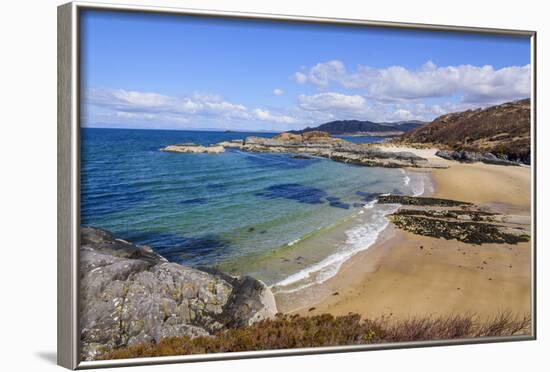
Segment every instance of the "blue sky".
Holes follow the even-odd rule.
[[[84,11],[81,21],[83,126],[95,127],[190,129],[211,128],[242,130],[289,130],[339,119],[359,119],[376,121],[429,120],[447,112],[482,106],[528,97],[530,90],[530,43],[528,38],[495,36],[312,24],[306,24],[151,14]]]

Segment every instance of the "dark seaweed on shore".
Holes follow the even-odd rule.
[[[447,199],[436,198],[428,197],[418,197],[399,195],[384,195],[378,197],[378,204],[399,204],[404,205],[427,206],[450,207],[473,205],[472,203]]]
[[[515,244],[529,241],[529,235],[511,228],[493,222],[493,217],[495,213],[472,210],[447,210],[413,209],[402,209],[390,215],[390,220],[399,228],[414,234],[450,240],[455,239],[464,243],[473,244],[498,243]]]
[[[406,211],[406,213],[397,212],[390,216],[390,220],[398,227],[402,229],[415,234],[437,238],[443,238],[449,240],[455,239],[464,243],[480,245],[487,243],[497,243],[516,244],[522,242],[528,242],[530,238],[528,234],[516,234],[507,232],[505,226],[481,222],[474,222],[450,220],[430,217],[425,217],[434,211]]]
[[[492,221],[492,217],[498,214],[484,211],[470,210],[433,210],[411,209],[402,209],[394,213],[394,215],[422,216],[429,217],[438,218],[461,219],[468,219],[472,221]]]
[[[417,197],[397,195],[378,196],[378,203],[385,204],[397,204],[418,207],[411,209],[401,209],[390,215],[390,220],[400,229],[419,235],[450,240],[455,239],[464,243],[480,245],[487,243],[497,243],[516,244],[522,242],[527,242],[531,239],[521,226],[508,226],[496,223],[499,214],[482,210],[472,203],[447,199],[424,197]],[[450,209],[455,207],[460,207],[460,209]]]

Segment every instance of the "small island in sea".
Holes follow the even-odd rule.
[[[457,40],[443,33],[405,37],[406,41],[379,30],[326,30],[318,35],[307,25],[281,25],[289,33],[282,44],[269,27],[240,21],[219,20],[217,25],[189,17],[174,19],[169,32],[152,21],[129,14],[124,34],[117,32],[117,21],[91,11],[84,15],[89,34],[82,53],[86,58],[82,99],[80,206],[80,355],[86,361],[144,357],[376,344],[512,336],[532,335],[532,158],[529,41],[486,36],[468,40],[452,54],[440,46]],[[370,45],[380,52],[368,67],[356,45]],[[272,38],[278,64],[270,50],[258,50],[258,36]],[[137,24],[157,36],[134,41]],[[104,48],[120,40],[126,48]]]

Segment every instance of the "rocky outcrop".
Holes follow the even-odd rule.
[[[408,206],[406,208],[402,208],[389,216],[390,221],[397,227],[414,234],[450,240],[455,239],[464,243],[473,244],[498,243],[515,244],[529,241],[529,230],[530,222],[528,216],[521,216],[505,215],[484,209],[471,203],[444,199],[389,195],[379,197],[378,203],[395,203]]]
[[[302,134],[297,134],[285,132],[283,132],[273,137],[274,140],[285,141],[302,141],[303,139]]]
[[[187,143],[185,144],[180,144],[170,145],[163,148],[159,151],[167,152],[186,153],[201,153],[216,154],[223,153],[225,150],[223,146],[219,145],[204,146],[191,143]]]
[[[217,146],[222,146],[225,148],[233,148],[240,149],[244,144],[244,140],[240,139],[239,140],[223,141],[217,144]]]
[[[324,140],[331,138],[331,136],[329,133],[322,131],[307,131],[309,132],[300,133],[284,132],[277,135],[273,137],[274,140],[285,141],[300,141],[298,142],[307,141],[312,141],[321,139]]]
[[[480,153],[468,151],[456,151],[440,150],[435,153],[435,155],[448,160],[453,160],[466,163],[481,162],[489,164],[502,165],[518,166],[520,163],[512,161],[506,159],[506,155],[502,158],[497,156],[491,153]]]
[[[238,148],[243,151],[254,152],[285,153],[294,153],[327,158],[335,161],[359,165],[396,168],[401,167],[411,167],[430,168],[438,166],[433,164],[426,159],[409,152],[392,152],[384,151],[374,146],[353,143],[341,139],[313,133],[309,138],[308,134],[304,134],[305,138],[297,139],[293,136],[301,136],[294,134],[288,136],[275,138],[251,137],[246,138]]]
[[[250,136],[243,140],[224,141],[207,148],[230,148],[250,152],[281,153],[293,153],[308,156],[324,157],[335,161],[365,166],[396,168],[402,167],[435,168],[445,167],[440,164],[414,154],[410,152],[385,151],[379,147],[366,144],[357,144],[338,138],[334,138],[325,132],[317,131],[312,131],[303,134],[287,133],[282,133],[272,138]],[[175,145],[168,146],[161,151],[169,151],[173,148],[181,148],[177,152],[202,152],[189,150],[200,146],[191,144]]]
[[[275,300],[270,290],[261,282],[250,277],[235,278],[213,269],[197,269],[169,262],[149,247],[136,245],[116,238],[108,232],[93,228],[81,228],[80,270],[80,300],[81,352],[83,360],[92,360],[113,348],[151,342],[159,342],[162,338],[174,336],[207,336],[222,329],[241,326],[274,316],[276,312]]]
[[[329,133],[322,131],[311,131],[307,132],[302,133],[302,141],[310,141],[322,139],[328,139],[331,137]]]
[[[488,160],[493,156],[501,159],[529,164],[531,155],[531,111],[530,98],[489,107],[446,114],[437,118],[432,122],[404,134],[399,138],[399,142],[410,144],[423,143],[442,149],[453,151],[464,151],[481,154],[490,154]]]

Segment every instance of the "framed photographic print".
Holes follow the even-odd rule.
[[[58,364],[71,369],[113,366],[490,342],[530,340],[535,338],[536,177],[535,136],[535,32],[464,27],[114,5],[72,2],[58,7]]]

